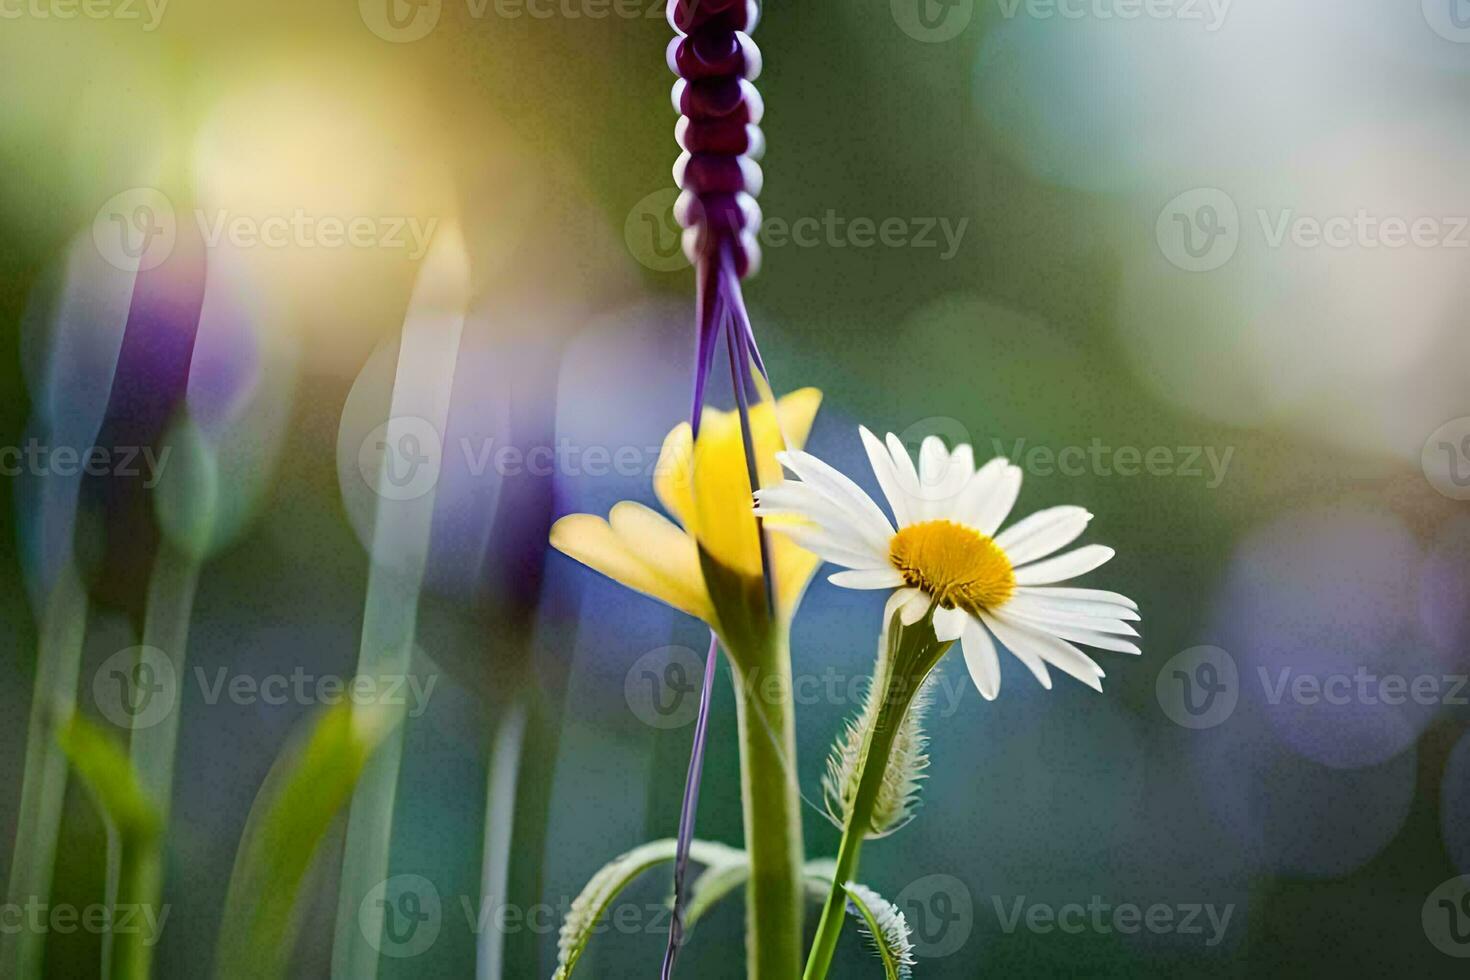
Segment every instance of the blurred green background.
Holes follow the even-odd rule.
[[[1089,534],[1119,555],[1085,583],[1132,595],[1143,609],[1144,657],[1104,656],[1106,695],[1063,682],[1048,694],[1007,659],[1000,701],[985,704],[952,658],[931,723],[933,761],[918,821],[866,850],[862,876],[920,926],[918,977],[1380,974],[1450,975],[1470,951],[1470,909],[1440,908],[1430,894],[1470,868],[1470,743],[1466,739],[1470,627],[1470,332],[1466,329],[1470,140],[1470,13],[1460,1],[1329,6],[1305,1],[893,0],[891,4],[769,3],[755,37],[765,55],[764,267],[746,290],[775,389],[818,385],[827,395],[810,447],[868,485],[854,426],[958,438],[1023,465],[1022,511],[1079,502],[1097,513]],[[20,446],[47,383],[21,367],[37,287],[120,194],[182,175],[200,211],[253,221],[298,213],[459,228],[470,263],[475,333],[509,365],[533,347],[554,359],[544,385],[504,383],[573,446],[655,446],[686,408],[694,287],[669,230],[674,146],[662,6],[574,0],[402,3],[296,3],[181,0],[88,16],[56,0],[0,6],[0,446]],[[549,976],[561,913],[596,867],[642,840],[674,833],[691,725],[648,713],[639,678],[704,647],[700,627],[551,556],[525,629],[487,627],[465,603],[430,601],[419,640],[437,687],[408,732],[392,869],[428,880],[443,904],[439,935],[422,953],[383,959],[383,976],[467,976],[473,971],[488,734],[523,675],[501,666],[510,651],[526,661],[540,721],[520,779],[534,827],[512,873],[509,976]],[[230,244],[254,283],[253,328],[300,351],[288,429],[261,509],[246,533],[205,567],[194,616],[190,665],[250,676],[352,674],[370,561],[344,503],[356,449],[343,413],[375,350],[392,351],[423,255],[387,242],[337,247],[295,237],[282,247]],[[158,976],[200,976],[211,959],[239,833],[266,770],[316,704],[210,703],[186,686]],[[815,800],[826,749],[854,705],[849,683],[869,668],[881,606],[817,579],[796,626],[801,786]],[[0,644],[12,682],[0,689],[0,826],[14,830],[37,632],[18,546],[26,518],[9,475],[0,482]],[[661,953],[663,878],[627,892],[630,925],[600,934],[582,968],[597,977],[650,976]],[[719,683],[699,836],[740,841],[732,697]],[[68,799],[55,901],[101,900],[103,827],[75,786]],[[328,839],[308,891],[294,975],[328,974],[341,832]],[[741,906],[733,900],[702,924],[680,963],[683,977],[739,977]],[[651,497],[645,477],[560,467],[553,482],[556,514]],[[1159,929],[1030,927],[1014,910],[1074,905],[1170,909]],[[127,617],[101,612],[89,624],[81,700],[99,663],[137,640]],[[1202,719],[1181,706],[1203,660],[1234,667],[1226,710]],[[48,937],[48,975],[94,975],[101,938],[82,932]],[[1339,704],[1282,692],[1286,680],[1373,677]],[[1433,679],[1434,694],[1394,706],[1376,685],[1387,676]],[[834,976],[875,973],[850,928]],[[807,809],[809,854],[831,855],[838,832]]]

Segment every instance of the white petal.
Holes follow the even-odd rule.
[[[999,623],[989,614],[982,612],[981,617],[984,623],[1018,660],[1030,670],[1044,689],[1051,690],[1052,683],[1044,660],[1026,640],[1023,636],[1016,638],[1015,643],[1009,642],[1006,637],[1016,632]]]
[[[1119,593],[1096,589],[1059,587],[1055,588],[1034,587],[1020,590],[1029,594],[1060,599],[1072,599],[1121,605],[1136,611],[1139,607],[1135,601]]]
[[[828,578],[835,585],[850,589],[869,590],[895,588],[905,584],[902,575],[890,567],[886,569],[868,569],[850,570],[833,574]]]
[[[860,427],[859,431],[872,468],[879,485],[893,512],[896,525],[901,527],[912,522],[908,497],[901,488],[898,476],[894,469],[892,460],[887,451],[875,436],[864,427]]]
[[[942,480],[948,468],[949,455],[941,438],[931,434],[922,441],[919,456],[919,476],[921,484],[927,486],[935,484]]]
[[[911,589],[912,595],[905,603],[900,612],[901,623],[906,626],[912,625],[923,619],[932,604],[931,598],[919,589]]]
[[[964,659],[972,680],[983,697],[992,701],[997,697],[1000,684],[1000,669],[996,650],[988,632],[978,620],[968,618],[962,638],[962,647]]]
[[[1041,611],[1083,615],[1099,618],[1133,621],[1141,620],[1140,614],[1132,607],[1119,604],[1092,600],[1054,597],[1048,594],[1054,590],[1031,587],[1019,587],[1010,602],[1014,603],[1023,600],[1026,608]],[[1083,592],[1090,590],[1073,590]]]
[[[1101,691],[1100,679],[1104,676],[1102,669],[1093,661],[1074,646],[1060,638],[1036,629],[1023,622],[998,615],[993,615],[990,624],[1000,639],[1009,647],[1014,648],[1013,644],[1025,646],[1048,663],[1096,690]]]
[[[1066,625],[1104,632],[1137,636],[1136,630],[1119,619],[1106,615],[1096,615],[1051,607],[1041,604],[1045,601],[1018,594],[996,610],[1011,616],[1018,616],[1043,625]],[[1100,606],[1096,608],[1121,608]]]
[[[918,500],[916,518],[924,520],[933,520],[948,517],[954,509],[954,503],[973,475],[973,463],[970,453],[950,455],[937,435],[926,438],[921,446],[917,493]]]
[[[905,447],[894,433],[886,433],[885,441],[900,487],[912,495],[917,493],[919,488],[919,478],[918,473]]]
[[[1073,642],[1115,652],[1136,655],[1141,654],[1141,649],[1135,644],[1120,637],[1086,629],[1068,626],[1057,626],[1049,629],[1055,635]]]
[[[1044,557],[1069,544],[1083,532],[1092,518],[1091,514],[1083,508],[1072,506],[1061,506],[1047,509],[1031,515],[995,536],[995,543],[1004,550],[1014,566]]]
[[[809,484],[788,480],[774,486],[756,491],[755,496],[756,503],[755,512],[758,516],[769,517],[792,516],[818,524],[825,529],[843,536],[868,538],[861,531],[853,513],[831,500]]]
[[[955,448],[951,454],[950,465],[956,471],[963,474],[966,482],[974,475],[975,469],[973,450],[969,444],[962,443]]]
[[[1042,585],[1066,581],[1086,573],[1104,564],[1114,556],[1115,552],[1112,548],[1100,545],[1088,545],[1049,559],[1015,569],[1015,580],[1018,585]]]
[[[939,608],[935,612],[933,623],[936,639],[941,642],[948,642],[960,639],[966,623],[970,618],[968,614],[958,608],[952,609]]]
[[[1001,476],[995,491],[980,507],[975,517],[974,525],[982,534],[993,535],[1009,515],[1018,497],[1022,479],[1022,470],[1015,466],[1008,466]]]
[[[856,538],[845,538],[811,525],[793,525],[789,526],[769,526],[772,531],[786,535],[791,541],[829,562],[853,569],[874,569],[888,567],[887,555],[877,554],[866,548],[863,542]]]
[[[995,491],[1009,466],[1008,461],[1002,457],[995,457],[977,470],[954,501],[953,519],[959,523],[973,526],[975,517],[983,504]]]
[[[880,509],[864,491],[846,476],[816,457],[804,452],[788,452],[778,455],[779,460],[830,502],[838,512],[844,514],[853,528],[864,535],[875,547],[886,549],[895,531]]]
[[[893,618],[919,590],[909,587],[896,589],[889,597],[886,603],[883,618],[883,628],[885,636],[892,622]]]
[[[1016,611],[1008,604],[999,610],[1013,618],[1023,620],[1045,631],[1059,633],[1063,629],[1077,629],[1116,636],[1139,637],[1138,632],[1131,626],[1118,620],[1091,618],[1035,616]]]
[[[885,437],[885,443],[897,482],[899,492],[905,496],[906,507],[911,523],[930,519],[930,506],[924,495],[917,470],[905,447],[895,434],[889,432]]]

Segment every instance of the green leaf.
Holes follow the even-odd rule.
[[[102,814],[111,835],[115,835],[119,863],[114,907],[140,924],[140,929],[118,930],[111,940],[109,975],[116,980],[148,980],[152,953],[167,917],[167,906],[155,907],[151,896],[157,896],[162,872],[160,849],[162,823],[157,809],[147,797],[121,743],[79,714],[73,714],[57,734],[59,745]]]
[[[216,977],[255,980],[284,976],[296,929],[295,899],[321,840],[350,796],[363,767],[396,722],[393,713],[384,707],[341,705],[321,715],[303,742],[279,756],[253,804],[235,861],[216,956]]]
[[[100,727],[79,714],[73,714],[57,733],[58,742],[70,763],[96,803],[98,809],[126,844],[156,843],[161,830],[160,820],[156,809],[143,791],[122,745]]]
[[[569,980],[592,935],[598,921],[618,894],[646,871],[676,858],[677,841],[670,838],[646,843],[614,859],[596,872],[572,904],[560,931],[558,946],[558,966],[553,980]],[[707,867],[706,875],[713,873],[722,878],[736,865],[748,865],[748,858],[743,850],[712,842],[696,840],[690,846],[691,859]]]
[[[861,932],[869,938],[874,951],[883,964],[887,980],[909,980],[912,974],[913,958],[909,927],[903,914],[900,910],[867,887],[850,881],[844,887],[848,897],[848,911],[859,919]]]

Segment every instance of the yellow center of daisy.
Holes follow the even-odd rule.
[[[1016,580],[1010,560],[993,539],[969,527],[947,520],[931,520],[904,527],[893,536],[889,548],[889,559],[909,586],[921,589],[946,609],[959,608],[972,613],[1001,606],[1013,595]]]

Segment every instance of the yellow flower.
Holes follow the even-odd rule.
[[[676,427],[664,441],[654,480],[654,490],[661,504],[680,524],[639,503],[624,500],[613,507],[607,520],[588,514],[568,515],[552,526],[551,546],[626,586],[698,618],[720,631],[719,612],[739,597],[711,596],[700,558],[745,583],[761,581],[762,565],[739,417],[736,412],[705,409],[697,442],[687,422]],[[798,449],[804,445],[821,399],[819,390],[807,387],[784,396],[774,405],[764,402],[751,406],[749,415],[757,463],[757,479],[764,487],[783,480],[777,455],[783,448]],[[819,560],[784,535],[768,535],[778,618],[789,620]],[[772,527],[783,519],[769,519]]]

